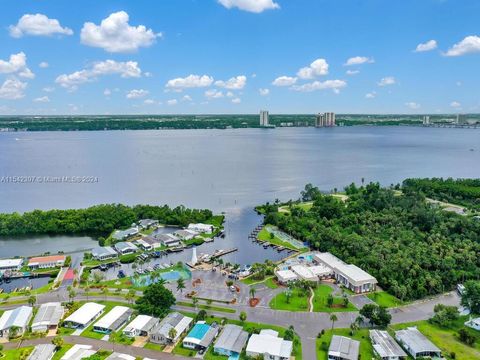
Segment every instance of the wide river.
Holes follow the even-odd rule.
[[[217,248],[239,247],[239,251],[226,257],[227,261],[247,263],[283,256],[272,250],[266,250],[248,240],[248,233],[262,220],[251,211],[255,205],[276,199],[285,200],[298,197],[305,184],[313,183],[323,190],[340,189],[351,182],[378,181],[385,185],[399,182],[408,177],[480,177],[480,131],[473,129],[445,129],[414,127],[340,127],[329,129],[301,128],[221,130],[191,130],[76,132],[0,133],[0,176],[94,176],[99,182],[78,184],[66,183],[22,183],[0,182],[0,212],[24,211],[33,209],[78,208],[100,203],[151,204],[185,205],[189,207],[206,208],[226,213],[226,238],[200,247],[199,252],[209,252]],[[94,243],[88,239],[35,237],[31,239],[0,239],[0,257],[38,253],[39,249],[55,252],[61,249],[71,251],[90,248]],[[188,250],[184,255],[176,256],[190,257]]]

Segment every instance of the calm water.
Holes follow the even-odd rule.
[[[267,130],[257,129],[234,130],[74,132],[0,133],[0,176],[96,176],[100,181],[91,184],[41,183],[16,184],[0,182],[0,211],[5,212],[57,208],[78,208],[100,203],[117,203],[134,204],[141,203],[181,205],[226,212],[226,239],[202,246],[197,252],[209,252],[216,248],[239,247],[240,251],[225,258],[226,261],[249,263],[269,257],[274,259],[282,256],[275,251],[265,250],[247,240],[248,232],[261,221],[251,209],[255,205],[278,198],[284,200],[297,197],[306,183],[313,183],[323,190],[340,189],[353,181],[359,183],[362,176],[367,181],[378,181],[385,185],[400,182],[407,177],[480,177],[480,131],[473,129],[444,129],[401,127],[348,127],[331,129],[300,128]],[[0,257],[9,256],[12,250],[30,246],[30,240],[22,244],[18,241],[5,243],[15,246],[0,246]],[[53,240],[40,243],[44,251],[57,251],[66,242]],[[176,255],[185,258],[190,254]]]

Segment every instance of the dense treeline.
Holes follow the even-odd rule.
[[[420,191],[428,197],[437,200],[448,202],[465,206],[471,209],[480,210],[480,179],[455,179],[449,178],[447,179],[439,178],[423,179],[406,179],[402,185],[404,190]]]
[[[381,187],[377,184],[372,183],[359,188],[352,184],[346,188],[348,199],[344,202],[335,197],[321,194],[318,189],[310,186],[302,195],[313,199],[313,206],[308,212],[292,203],[289,212],[277,212],[277,205],[265,205],[264,209],[266,213],[265,222],[277,225],[286,232],[297,238],[310,243],[312,248],[330,252],[347,262],[356,264],[376,277],[381,287],[403,300],[420,298],[453,289],[456,284],[465,280],[480,277],[480,221],[470,217],[460,216],[431,206],[420,193],[412,191],[402,194]]]
[[[124,229],[141,219],[155,219],[164,224],[185,226],[192,222],[204,222],[212,218],[212,212],[208,210],[192,210],[181,206],[173,208],[166,206],[137,205],[132,207],[119,204],[105,204],[90,207],[85,209],[55,210],[42,211],[36,210],[22,214],[16,213],[0,214],[0,236],[17,236],[38,234],[61,235],[87,235],[96,237],[107,236],[115,229]]]

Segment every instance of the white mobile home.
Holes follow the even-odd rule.
[[[414,359],[421,357],[441,358],[441,350],[437,347],[429,340],[415,327],[410,327],[403,330],[395,331],[395,337],[397,340]]]
[[[32,332],[45,332],[49,330],[56,329],[60,321],[64,314],[64,308],[60,302],[49,302],[41,305],[38,310],[35,316],[31,326]]]
[[[148,336],[155,326],[158,324],[159,320],[153,317],[145,315],[139,315],[125,327],[123,331],[124,335],[128,337],[143,336]]]
[[[293,349],[293,342],[291,341],[285,340],[279,337],[277,332],[273,330],[265,329],[258,334],[253,334],[250,338],[247,345],[246,352],[247,355],[255,358],[262,355],[264,359],[279,360],[289,360]]]
[[[131,308],[123,306],[115,306],[104,316],[97,321],[93,327],[93,331],[108,334],[112,332],[116,331],[129,321],[133,311]]]
[[[65,319],[63,323],[65,327],[74,328],[86,328],[102,314],[104,310],[105,306],[97,303],[88,302],[83,305],[77,310]]]
[[[15,335],[18,336],[22,335],[27,329],[32,316],[32,308],[27,306],[21,306],[13,310],[8,310],[4,312],[0,318],[0,338],[8,338],[10,335],[11,329],[15,328],[16,330]]]

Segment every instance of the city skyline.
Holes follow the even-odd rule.
[[[73,2],[67,7],[53,1],[36,2],[28,1],[20,7],[13,4],[4,5],[0,20],[0,115],[165,114],[223,114],[258,113],[260,109],[268,109],[272,113],[317,113],[323,109],[340,113],[402,114],[479,113],[480,103],[477,88],[479,77],[476,67],[480,54],[480,33],[475,15],[480,9],[478,2],[466,1],[461,4],[446,0],[407,1],[387,5],[379,0],[368,0],[359,3],[303,0],[293,3],[282,0],[210,0],[165,2],[153,4],[145,2]]]

